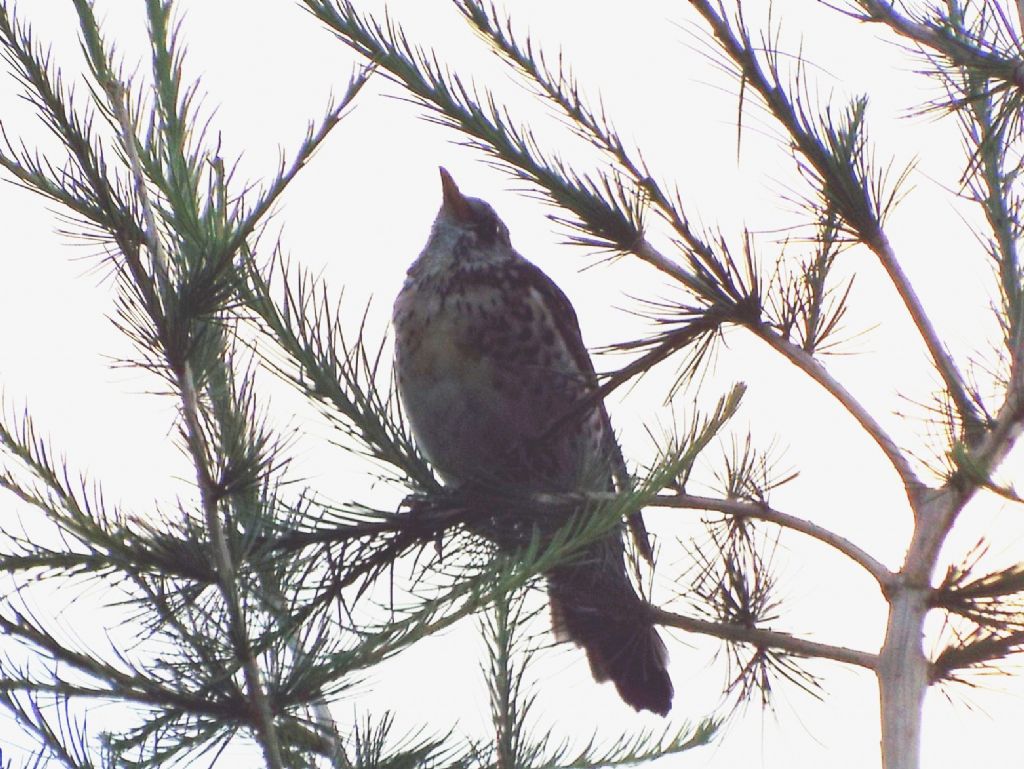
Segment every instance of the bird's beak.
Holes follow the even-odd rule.
[[[439,167],[443,197],[442,210],[457,220],[467,222],[472,219],[472,214],[467,200],[462,194],[452,177],[444,167]]]

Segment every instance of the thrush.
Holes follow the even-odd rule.
[[[546,493],[608,491],[614,489],[613,467],[618,449],[603,402],[590,398],[598,382],[570,300],[545,273],[513,249],[508,229],[488,203],[463,195],[447,171],[441,168],[442,202],[425,247],[411,266],[394,306],[397,384],[416,443],[450,489],[492,493],[491,499]],[[623,529],[621,525],[575,559],[545,574],[555,639],[571,641],[585,650],[595,680],[613,682],[622,699],[635,709],[668,714],[673,694],[665,647],[626,571]],[[566,521],[573,511],[545,510],[526,517],[521,506],[495,504],[494,516],[514,531],[519,519],[550,520],[549,530]],[[499,546],[511,547],[515,543],[496,535]]]

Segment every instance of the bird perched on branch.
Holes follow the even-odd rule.
[[[425,248],[411,266],[394,308],[398,389],[419,448],[450,487],[466,491],[488,491],[520,495],[614,490],[615,461],[621,459],[602,400],[591,397],[598,382],[571,303],[549,277],[513,249],[507,228],[487,202],[464,196],[446,170],[440,169],[443,200]],[[612,680],[623,700],[635,709],[668,714],[673,694],[665,646],[629,579],[624,558],[623,526],[619,526],[575,559],[546,573],[553,629],[558,640],[570,640],[585,650],[596,681]],[[551,510],[555,525],[565,522],[572,511]],[[495,517],[522,515],[511,505],[495,512]]]

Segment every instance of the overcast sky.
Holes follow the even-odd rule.
[[[546,217],[557,214],[458,142],[459,135],[423,120],[423,111],[378,75],[283,200],[266,243],[280,231],[284,250],[341,292],[354,324],[371,298],[370,335],[383,335],[406,267],[421,249],[440,200],[437,166],[447,166],[465,192],[490,201],[511,229],[513,244],[560,283],[578,309],[585,339],[592,347],[636,337],[647,327],[632,314],[637,298],[679,298],[659,273],[628,258],[607,262],[564,242],[567,233]],[[189,466],[172,443],[174,403],[150,393],[161,385],[140,370],[111,365],[133,353],[110,322],[114,284],[91,246],[58,231],[69,228],[41,199],[4,184],[0,190],[4,239],[0,269],[0,387],[8,410],[25,407],[74,468],[102,481],[107,497],[142,515],[178,496],[191,499]],[[560,47],[591,95],[600,94],[622,135],[642,148],[661,178],[677,183],[692,217],[738,246],[747,226],[767,262],[782,248],[779,230],[800,220],[790,195],[800,188],[776,128],[756,106],[747,104],[742,142],[737,152],[735,84],[707,61],[708,39],[687,4],[646,0],[631,3],[518,0],[512,6],[519,24],[552,52]],[[805,54],[821,105],[867,91],[878,159],[918,164],[888,233],[905,268],[955,356],[987,360],[1000,332],[988,308],[994,283],[969,225],[977,215],[948,193],[963,168],[953,121],[907,115],[938,92],[913,72],[917,64],[878,30],[857,25],[811,0],[786,0],[775,7],[785,49]],[[288,0],[182,0],[187,76],[200,79],[201,110],[221,137],[224,158],[240,157],[238,176],[258,182],[273,174],[281,150],[290,155],[333,94],[341,93],[358,59]],[[761,447],[775,443],[781,467],[799,469],[801,477],[772,496],[773,506],[833,528],[897,568],[912,524],[897,478],[853,420],[797,371],[740,332],[729,334],[700,402],[712,402],[736,380],[750,386],[736,430],[750,429]],[[807,665],[824,678],[822,701],[781,683],[772,714],[751,706],[730,723],[715,745],[664,761],[666,767],[846,768],[878,766],[877,692],[870,674],[824,661]],[[844,255],[838,273],[856,276],[843,355],[830,359],[829,367],[901,443],[927,457],[925,407],[938,380],[873,255],[855,248]],[[395,708],[399,724],[484,734],[487,718],[475,624],[467,623],[411,649],[335,706],[342,722],[366,709]],[[785,534],[776,555],[786,604],[774,628],[870,651],[878,650],[886,609],[874,583],[822,548]],[[983,689],[932,691],[927,704],[924,766],[940,769],[1020,760],[1018,725],[1024,712],[1020,679],[990,678]],[[559,646],[541,653],[535,672],[541,691],[536,713],[572,738],[630,726],[661,727],[660,718],[633,715],[608,687],[592,683],[582,652]],[[331,498],[395,505],[402,493],[374,486],[367,470],[330,445],[331,429],[287,389],[271,387],[271,413],[278,426],[301,433],[294,450],[299,474]],[[410,38],[518,105],[529,100],[443,0],[394,0],[385,4]],[[676,701],[670,725],[714,714],[726,674],[713,642],[669,631]],[[669,369],[608,404],[634,468],[654,458],[646,427],[656,433],[675,417],[659,405],[671,376]],[[994,532],[991,565],[1022,561],[1022,512],[1005,503],[979,499],[950,539],[946,562],[957,562],[983,533]],[[81,67],[73,7],[62,0],[22,0],[17,8],[71,80]],[[130,69],[146,63],[143,3],[97,2],[98,14]],[[10,78],[0,78],[0,117],[9,135],[46,148],[53,143],[31,119]],[[653,597],[667,600],[686,565],[682,549],[666,546]],[[699,533],[679,511],[651,512],[648,525],[666,542]],[[533,129],[572,158],[578,150],[558,123],[539,111]],[[0,724],[0,746],[14,762],[30,744]],[[706,491],[716,465],[713,451],[698,472],[696,492]],[[768,24],[763,6],[749,2],[746,21],[756,30]],[[91,590],[83,622],[104,597]],[[621,358],[599,358],[600,371],[621,365]],[[678,403],[676,418],[685,419],[693,404]],[[4,498],[5,521],[16,506]]]

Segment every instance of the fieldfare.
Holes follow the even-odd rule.
[[[397,382],[401,398],[418,447],[450,488],[466,492],[485,492],[492,501],[543,493],[613,491],[613,464],[619,453],[603,402],[594,399],[565,419],[598,385],[572,303],[547,275],[513,249],[507,228],[487,202],[463,196],[448,172],[441,168],[443,200],[424,249],[411,266],[394,307]],[[622,525],[572,561],[552,569],[546,576],[553,630],[557,639],[571,641],[585,650],[596,681],[612,680],[623,700],[632,707],[665,715],[670,711],[673,688],[666,669],[667,650],[629,578],[624,553]],[[494,501],[491,516],[514,531],[523,518],[523,507]],[[533,524],[546,516],[551,522],[540,531],[553,531],[573,513],[551,509],[528,516]],[[513,546],[495,535],[498,546]]]

